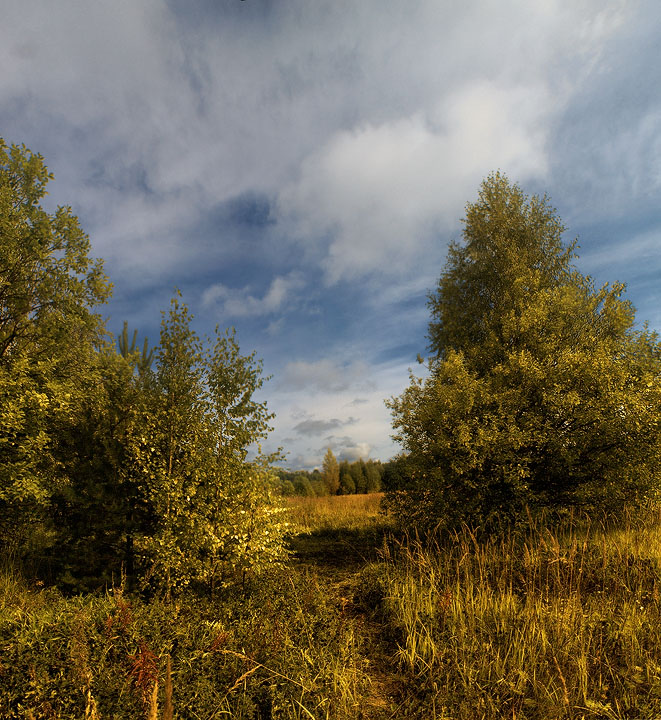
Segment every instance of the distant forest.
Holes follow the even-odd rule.
[[[391,480],[397,473],[398,463],[394,461],[383,463],[377,460],[366,460],[360,459],[354,462],[342,461],[337,464],[337,476],[339,483],[334,480],[332,474],[324,467],[310,471],[304,470],[293,470],[277,469],[281,493],[286,496],[293,495],[299,495],[309,497],[319,496],[361,494],[379,492],[391,485]]]

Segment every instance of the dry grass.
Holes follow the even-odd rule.
[[[319,497],[290,497],[287,502],[290,512],[290,518],[296,532],[301,533],[350,530],[359,530],[363,531],[391,526],[391,521],[381,510],[382,493],[363,494]]]
[[[561,527],[538,523],[523,532],[479,539],[467,529],[433,543],[386,536],[390,520],[379,512],[380,495],[290,499],[291,516],[299,529],[300,559],[284,572],[259,584],[252,595],[227,596],[221,602],[189,597],[178,608],[133,598],[62,598],[53,591],[37,590],[7,575],[0,577],[0,711],[1,717],[103,718],[166,717],[304,718],[316,720],[385,720],[392,718],[443,720],[657,720],[661,715],[661,516],[636,517],[617,527],[574,520]],[[156,675],[143,684],[149,698],[136,685],[135,661],[142,642],[160,658]],[[373,561],[366,564],[361,553],[371,543]],[[172,671],[165,661],[172,654]]]
[[[382,626],[396,641],[396,662],[416,686],[409,698],[408,716],[468,720],[575,718],[635,720],[661,717],[661,572],[661,527],[656,517],[643,522],[635,521],[617,529],[586,523],[570,523],[561,529],[536,525],[524,535],[510,534],[480,541],[468,530],[430,548],[416,540],[391,544],[389,557],[365,570],[365,581],[379,601]]]

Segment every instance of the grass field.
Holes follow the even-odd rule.
[[[293,554],[288,566],[259,581],[248,593],[230,592],[216,600],[181,596],[175,606],[125,596],[119,588],[103,596],[65,598],[54,590],[35,587],[8,570],[0,580],[0,718],[288,718],[384,720],[390,718],[549,720],[555,718],[629,720],[661,718],[661,526],[658,514],[638,516],[618,527],[569,519],[562,528],[536,523],[525,532],[481,540],[466,530],[440,542],[425,544],[395,533],[391,520],[379,512],[379,495],[290,500]],[[171,660],[171,715],[167,698],[167,660]]]
[[[378,529],[391,526],[391,522],[380,510],[383,493],[347,495],[308,498],[296,496],[288,498],[291,520],[295,525],[296,531],[300,533],[360,530]]]

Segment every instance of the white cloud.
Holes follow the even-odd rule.
[[[339,458],[353,459],[370,457],[386,460],[400,451],[391,438],[392,431],[390,413],[384,403],[384,398],[401,394],[408,382],[407,366],[397,363],[385,364],[364,368],[348,366],[349,374],[339,376],[334,373],[342,368],[341,362],[329,360],[322,362],[298,365],[306,381],[294,393],[289,385],[281,383],[270,389],[268,395],[268,408],[276,413],[276,430],[269,439],[269,447],[273,449],[282,444],[289,453],[286,465],[292,468],[310,468],[321,465],[325,451],[330,446]],[[356,386],[361,387],[359,399],[356,403]],[[301,434],[300,429],[311,430],[310,434]]]
[[[138,286],[140,300],[118,317],[144,328],[147,308],[158,318],[154,297],[143,299],[150,285],[176,277],[189,286],[217,270],[223,283],[206,289],[207,307],[241,318],[268,317],[269,331],[258,330],[266,368],[282,367],[288,352],[293,358],[268,390],[269,406],[277,412],[275,440],[294,436],[292,407],[304,403],[318,417],[344,421],[350,411],[358,420],[347,429],[346,445],[385,459],[394,452],[384,397],[400,393],[406,383],[406,366],[368,366],[370,359],[398,344],[403,327],[420,327],[428,312],[418,297],[438,278],[446,236],[456,233],[465,202],[473,198],[483,175],[498,167],[523,184],[529,178],[555,197],[562,186],[586,215],[629,213],[630,200],[658,196],[661,149],[652,48],[657,47],[658,7],[648,0],[633,4],[624,0],[566,0],[385,3],[381,0],[187,3],[183,0],[119,0],[111,5],[70,0],[6,0],[0,27],[0,112],[5,137],[42,152],[55,176],[51,200],[73,204],[93,242],[93,253],[107,259],[119,296]],[[311,316],[289,312],[303,307],[300,277],[316,277],[318,263],[328,283],[378,272],[389,277],[360,285],[371,300],[355,308],[355,316],[365,323],[365,340],[357,349],[337,327],[334,358],[321,360],[316,345],[299,341]],[[242,278],[257,258],[212,227],[215,208],[246,191],[279,200],[270,228],[275,277],[269,286],[229,287],[228,280],[238,261]],[[623,105],[611,82],[614,71],[641,92],[628,115],[609,114],[608,100]],[[308,435],[289,447],[295,455],[320,465],[323,454]],[[629,22],[651,43],[642,53],[634,35],[620,35],[621,47],[610,38]],[[370,320],[387,303],[393,311],[380,323],[379,347]],[[592,108],[594,81],[602,77],[605,102]],[[639,253],[653,253],[653,238],[640,244]],[[549,166],[557,187],[544,185]],[[313,301],[322,304],[325,298],[322,287]],[[358,395],[365,403],[348,406]],[[648,74],[631,71],[646,65]]]
[[[400,92],[406,66],[411,87],[426,87],[424,97],[412,91],[400,106],[385,103],[385,113],[372,108],[372,114],[324,139],[302,162],[297,175],[279,194],[280,220],[311,254],[316,245],[329,284],[371,273],[403,276],[419,264],[440,232],[456,227],[465,201],[473,196],[481,179],[493,169],[502,169],[519,182],[546,177],[548,166],[548,137],[552,123],[600,57],[605,41],[623,21],[623,3],[586,3],[575,9],[554,1],[544,3],[472,4],[459,11],[424,2],[416,7],[416,32],[409,34],[388,53],[387,69]],[[384,88],[388,83],[373,64],[377,48],[372,34],[366,33],[367,63]],[[443,48],[435,58],[429,57],[431,47]],[[443,37],[432,42],[428,34],[439,31]],[[436,79],[429,73],[435,66]]]
[[[232,289],[220,283],[208,287],[202,294],[202,302],[205,307],[216,305],[220,306],[224,314],[229,317],[254,317],[272,314],[286,310],[295,292],[303,287],[305,283],[299,273],[293,272],[286,276],[278,276],[273,279],[269,288],[261,299],[251,294],[248,288]],[[277,325],[273,325],[273,331],[277,331]]]
[[[331,444],[331,448],[337,456],[340,461],[346,461],[353,462],[360,459],[366,460],[370,458],[371,446],[366,442],[362,442],[353,444],[350,438],[344,438]]]
[[[329,284],[376,271],[388,274],[406,274],[412,262],[418,262],[437,232],[456,226],[465,200],[473,195],[482,177],[499,167],[520,181],[530,177],[543,177],[547,169],[545,141],[553,101],[543,87],[504,88],[488,82],[478,82],[442,100],[428,116],[421,113],[379,125],[368,124],[358,129],[337,134],[304,162],[299,177],[279,194],[279,217],[302,243],[331,236],[324,266]]]
[[[329,282],[381,269],[404,275],[438,229],[456,225],[462,207],[486,172],[498,166],[518,177],[543,173],[546,161],[545,137],[550,115],[559,111],[580,77],[597,63],[604,41],[622,21],[627,6],[619,0],[588,0],[575,6],[556,0],[535,3],[478,1],[454,6],[429,0],[403,7],[374,0],[276,3],[263,18],[261,8],[210,6],[201,23],[185,5],[147,0],[119,0],[111,6],[73,2],[7,2],[0,31],[0,107],[19,107],[17,129],[39,142],[58,178],[58,198],[84,206],[96,253],[115,258],[121,270],[159,274],[189,264],[185,245],[169,238],[173,232],[180,236],[209,208],[247,189],[280,195],[283,237],[292,231],[317,248],[311,257],[323,264]],[[134,188],[129,170],[135,166],[144,176],[144,188]]]

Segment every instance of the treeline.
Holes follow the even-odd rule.
[[[348,495],[380,492],[388,483],[390,464],[374,460],[366,460],[360,459],[354,462],[340,461],[337,468],[337,484],[334,480],[333,475],[327,472],[325,468],[310,471],[304,470],[291,471],[279,469],[277,471],[281,493],[286,496],[297,495],[308,497],[333,495],[337,494]]]
[[[261,363],[252,355],[242,355],[233,331],[216,330],[212,338],[200,338],[191,328],[191,316],[177,293],[162,318],[159,343],[150,349],[146,340],[140,349],[126,326],[118,341],[109,332],[97,309],[111,296],[111,284],[100,261],[89,258],[90,242],[70,208],[62,207],[50,214],[39,205],[51,177],[41,157],[20,146],[6,147],[0,139],[0,551],[17,562],[28,562],[35,572],[72,590],[100,587],[127,575],[128,582],[169,596],[173,590],[193,583],[211,589],[262,569],[283,556],[283,530],[270,457],[248,458],[248,450],[268,433],[270,417],[265,403],[254,402],[253,393],[262,386]]]

